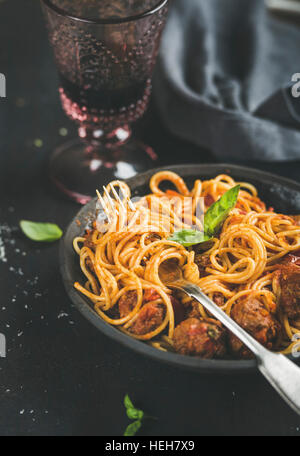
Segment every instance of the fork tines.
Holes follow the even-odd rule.
[[[108,204],[106,204],[106,202],[98,190],[96,190],[97,195],[109,222],[110,224],[111,222],[110,210],[113,211],[115,210],[115,202],[116,200],[118,202],[123,210],[126,211],[126,207],[125,206],[124,201],[128,203],[129,208],[133,211],[137,210],[136,209],[131,200],[127,196],[121,186],[119,188],[122,195],[123,200],[121,199],[116,190],[112,184],[109,184],[108,188],[112,193],[115,199],[115,201],[113,199],[110,195],[110,193],[104,185],[103,188],[104,194],[105,196]]]

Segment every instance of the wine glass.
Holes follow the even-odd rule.
[[[131,137],[131,124],[140,118],[146,110],[151,92],[151,79],[158,51],[160,40],[168,9],[168,0],[41,0],[47,23],[50,42],[53,48],[55,60],[58,69],[60,84],[59,92],[63,108],[68,117],[75,121],[78,126],[79,138],[60,146],[54,153],[50,161],[50,175],[55,184],[66,194],[81,204],[85,204],[95,192],[96,188],[115,179],[126,179],[153,166],[157,158],[155,152],[148,146]]]

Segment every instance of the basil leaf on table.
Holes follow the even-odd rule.
[[[55,224],[49,223],[38,223],[25,220],[20,221],[20,226],[24,234],[30,239],[34,241],[41,242],[53,242],[61,238],[63,234],[62,230]]]
[[[126,409],[130,408],[134,408],[134,406],[128,394],[126,394],[124,400],[124,405]]]
[[[135,407],[132,402],[128,395],[129,394],[127,394],[124,399],[124,405],[126,409],[127,416],[131,419],[138,420],[142,420],[144,416],[144,412],[143,411],[136,408]]]
[[[211,205],[205,214],[204,219],[204,231],[206,235],[212,237],[217,234],[230,212],[236,205],[240,189],[240,185],[237,185],[228,191],[217,201]]]
[[[128,425],[123,435],[126,436],[134,436],[138,431],[141,427],[142,423],[140,420],[138,420]]]
[[[124,404],[128,418],[132,420],[136,420],[127,427],[124,433],[124,436],[134,436],[139,429],[141,428],[143,419],[146,418],[144,413],[143,411],[136,408],[129,397],[127,393],[124,399]]]
[[[127,408],[126,412],[129,419],[138,420],[142,420],[144,416],[144,412],[140,410],[133,408]]]
[[[174,233],[167,239],[179,243],[185,247],[188,247],[201,244],[211,240],[218,233],[230,212],[236,205],[240,189],[240,185],[237,185],[225,193],[219,200],[212,204],[205,214],[204,217],[204,233],[197,230],[185,229]]]
[[[189,229],[185,229],[174,233],[167,240],[177,242],[186,247],[187,247],[198,244],[208,241],[210,237],[205,235],[203,232],[197,230]]]

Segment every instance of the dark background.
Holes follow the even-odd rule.
[[[54,147],[66,139],[61,134],[61,128],[67,128],[69,138],[76,134],[75,128],[65,117],[60,106],[57,90],[57,79],[38,0],[0,0],[0,72],[5,74],[7,79],[7,99],[0,99],[0,237],[4,243],[6,262],[0,260],[0,333],[6,334],[8,350],[7,359],[0,359],[0,435],[97,435],[108,436],[121,435],[129,422],[123,408],[123,396],[128,392],[136,404],[158,420],[149,422],[143,429],[142,434],[162,436],[229,435],[300,435],[300,419],[284,403],[260,375],[236,376],[204,375],[191,373],[168,367],[138,356],[101,335],[72,307],[63,287],[58,266],[58,245],[36,245],[25,239],[18,230],[19,220],[52,221],[65,228],[80,207],[66,200],[53,190],[47,176],[47,160]],[[163,164],[214,161],[210,153],[171,137],[161,126],[153,101],[149,112],[136,128],[137,134],[155,148]],[[266,170],[299,180],[300,163],[270,164],[251,164]]]

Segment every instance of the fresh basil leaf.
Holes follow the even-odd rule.
[[[207,236],[212,237],[216,235],[220,229],[222,225],[228,216],[230,212],[236,205],[240,189],[240,185],[237,185],[228,191],[217,201],[209,208],[205,214],[204,219],[204,231]]]
[[[124,398],[124,405],[126,409],[135,408],[128,394],[126,394]]]
[[[230,212],[236,205],[240,188],[239,184],[228,191],[206,211],[204,218],[204,233],[196,230],[186,229],[174,233],[167,239],[172,241],[177,242],[186,247],[207,243],[209,241],[217,234]],[[209,248],[209,244],[207,244],[207,248]]]
[[[53,242],[61,238],[63,234],[62,230],[55,224],[49,223],[37,223],[30,221],[22,220],[20,222],[20,226],[24,234],[30,239],[34,241],[41,242]]]
[[[138,409],[136,409],[131,400],[129,397],[129,395],[127,394],[124,399],[124,405],[126,409],[127,415],[130,419],[131,419],[138,420],[136,419],[142,420],[144,416],[144,412]]]
[[[127,408],[127,415],[129,419],[138,420],[142,420],[144,416],[144,412],[140,410],[133,408]]]
[[[187,229],[183,229],[185,230],[178,231],[173,233],[168,239],[168,240],[173,241],[179,243],[184,246],[187,247],[199,244],[206,241],[210,240],[211,236],[207,236],[202,232],[197,230]]]
[[[138,431],[141,427],[142,423],[140,420],[136,420],[138,421],[135,421],[129,425],[128,426],[125,431],[123,435],[126,436],[134,436]]]

